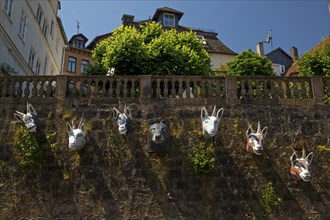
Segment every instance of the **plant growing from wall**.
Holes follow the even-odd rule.
[[[264,208],[265,208],[268,213],[271,213],[273,208],[279,204],[282,200],[281,198],[277,197],[277,196],[274,189],[273,184],[270,180],[262,189],[261,194],[261,203]]]
[[[22,167],[27,168],[34,166],[38,164],[42,161],[43,157],[43,153],[41,148],[38,143],[36,136],[36,134],[28,131],[23,125],[17,125],[15,128],[14,141],[14,145],[17,150],[18,150],[19,158],[19,163]]]
[[[189,154],[189,158],[191,159],[193,166],[194,171],[196,174],[203,175],[207,174],[213,171],[215,167],[215,163],[216,159],[215,155],[214,150],[211,146],[207,146],[203,141],[200,146],[195,147],[192,154]]]

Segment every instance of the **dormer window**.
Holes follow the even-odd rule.
[[[75,39],[74,43],[74,47],[80,48],[84,48],[85,46],[85,42],[83,40],[79,39]]]
[[[175,25],[175,16],[172,14],[170,14],[164,13],[163,21],[163,25],[166,26],[174,27]]]

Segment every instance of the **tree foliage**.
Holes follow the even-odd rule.
[[[315,75],[326,76],[330,76],[330,43],[327,43],[322,46],[319,51],[305,53],[299,60],[298,62],[299,70],[300,71],[299,76],[311,76]]]
[[[207,52],[203,46],[201,40],[197,39],[196,35],[193,31],[183,32],[178,32],[174,29],[164,31],[160,23],[155,22],[144,24],[139,29],[129,26],[121,26],[116,29],[110,37],[100,42],[93,52],[93,58],[95,62],[95,66],[91,67],[90,73],[93,74],[92,70],[97,70],[95,74],[100,74],[100,70],[105,74],[109,68],[115,68],[115,75],[137,75],[142,74],[165,75],[208,75],[210,72],[210,59]]]
[[[273,76],[274,74],[272,68],[272,63],[268,58],[264,56],[260,56],[256,53],[255,53],[250,49],[246,51],[244,51],[238,55],[231,61],[227,64],[229,69],[228,71],[228,75],[243,76]]]

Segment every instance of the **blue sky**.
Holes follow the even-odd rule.
[[[187,27],[211,29],[218,33],[218,38],[235,52],[239,53],[250,48],[255,51],[256,43],[266,39],[267,31],[272,30],[273,44],[273,49],[280,47],[289,54],[290,47],[294,46],[298,48],[298,53],[302,54],[309,50],[330,34],[330,14],[328,8],[328,0],[260,0],[256,1],[250,0],[214,0],[210,1],[194,0],[149,0],[145,1],[133,0],[129,1],[123,0],[61,0],[61,9],[58,14],[61,18],[68,38],[77,33],[77,19],[80,25],[79,32],[84,34],[90,41],[99,35],[111,32],[121,24],[121,19],[123,14],[134,15],[136,20],[144,20],[153,16],[157,8],[168,7],[178,10],[184,13],[179,24]],[[271,44],[265,44],[264,46],[266,54],[272,50]]]

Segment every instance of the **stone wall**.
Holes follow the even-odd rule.
[[[196,99],[192,100],[160,99],[147,100],[91,99],[68,98],[62,99],[0,100],[0,111],[3,116],[0,121],[0,219],[227,219],[329,219],[330,195],[329,161],[330,153],[330,105],[315,104],[313,100],[271,100],[265,101],[249,99],[234,101],[222,99]],[[18,153],[13,144],[16,123],[13,114],[15,110],[26,112],[26,100],[32,103],[42,121],[43,135],[56,132],[56,146],[51,149],[46,146],[45,159],[40,165],[29,169],[20,167],[18,163]],[[148,120],[154,118],[166,118],[170,119],[171,139],[171,152],[159,154],[146,152]],[[290,157],[293,151],[291,146],[304,145],[308,152],[315,152],[311,168],[313,179],[309,182],[294,182],[289,173]],[[216,155],[215,171],[207,175],[198,175],[194,173],[189,153],[203,144],[211,145]],[[211,111],[214,104],[225,109],[213,147],[211,139],[205,139],[201,134],[200,108],[204,105]],[[78,152],[68,150],[68,138],[65,126],[66,122],[72,119],[79,120],[82,115],[89,129],[86,146]],[[256,126],[258,120],[262,126],[268,126],[264,152],[260,157],[245,151],[245,132],[249,122]],[[126,136],[118,135],[112,115],[112,107],[123,108],[125,102],[132,110],[132,131]]]

